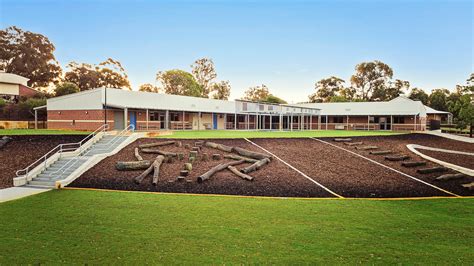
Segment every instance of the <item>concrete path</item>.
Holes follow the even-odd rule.
[[[471,138],[457,135],[445,133],[441,133],[443,132],[437,130],[435,131],[423,131],[423,133],[437,136],[441,137],[455,140],[468,143],[474,143],[474,138]]]
[[[4,202],[21,198],[33,195],[51,190],[52,189],[45,188],[25,187],[9,187],[11,188],[0,189],[0,202]]]

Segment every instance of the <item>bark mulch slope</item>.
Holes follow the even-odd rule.
[[[140,185],[135,184],[133,179],[143,171],[117,171],[114,164],[118,161],[135,161],[134,150],[140,144],[164,141],[157,139],[139,139],[125,148],[115,155],[105,159],[74,181],[70,186],[76,187],[144,191],[213,194],[247,195],[270,196],[299,197],[331,197],[333,196],[279,161],[274,159],[267,165],[255,172],[249,174],[254,177],[254,181],[246,181],[225,170],[220,172],[201,184],[197,183],[197,177],[220,163],[231,161],[227,159],[216,161],[212,160],[211,156],[213,153],[226,154],[228,153],[203,146],[201,153],[209,154],[209,161],[205,162],[199,159],[193,164],[193,169],[187,179],[189,181],[177,182],[176,178],[187,160],[189,151],[184,148],[185,143],[193,146],[197,140],[182,140],[183,147],[177,147],[173,145],[159,147],[160,150],[172,152],[185,152],[185,158],[182,162],[176,159],[171,164],[163,163],[160,169],[160,177],[157,186],[152,185],[152,175],[148,175]],[[243,139],[231,140],[220,139],[211,141],[231,146],[237,146],[254,151],[263,152]],[[140,153],[145,160],[153,160],[157,154],[150,154]],[[243,164],[236,167],[239,169],[250,164]]]
[[[427,150],[419,149],[418,151],[433,158],[443,161],[474,170],[474,156],[465,155],[449,153],[444,152]]]
[[[77,142],[81,140],[86,136],[83,135],[20,135],[16,136],[10,136],[13,140],[1,149],[0,150],[0,188],[13,187],[13,179],[16,175],[15,172],[26,167],[38,159],[57,145],[62,143]]]
[[[455,173],[455,171],[450,170],[445,173],[419,174],[416,170],[421,168],[430,167],[435,167],[439,166],[412,153],[406,146],[408,144],[417,144],[430,147],[454,150],[468,152],[474,152],[474,144],[462,142],[425,134],[407,134],[403,135],[398,135],[378,137],[352,137],[353,142],[363,141],[365,145],[374,145],[379,147],[379,150],[391,150],[398,154],[410,155],[410,161],[426,161],[428,165],[412,168],[408,168],[401,166],[401,162],[385,161],[383,155],[372,155],[367,151],[358,150],[353,147],[349,147],[341,143],[334,142],[328,138],[322,140],[327,141],[353,151],[372,159],[429,183],[462,196],[473,196],[474,192],[462,187],[461,184],[474,182],[474,177],[467,176],[461,179],[444,181],[438,181],[434,178],[446,173]],[[450,156],[451,162],[456,164],[456,162],[462,166],[472,165],[472,157],[454,155]],[[429,155],[427,150],[418,150],[421,152]],[[442,159],[442,157],[436,157],[434,158]]]
[[[368,161],[355,155],[312,139],[253,139],[253,141],[278,156],[331,190],[345,197],[403,197],[426,196],[449,196],[447,194],[378,165]]]

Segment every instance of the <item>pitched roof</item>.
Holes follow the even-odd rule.
[[[28,83],[29,79],[16,74],[3,72],[0,72],[0,83],[19,84],[25,86],[27,86],[27,81]]]
[[[321,109],[321,115],[342,115],[340,116],[349,115],[359,115],[363,116],[372,115],[413,115],[426,116],[426,110],[424,105],[419,101],[414,101],[404,96],[400,96],[390,101],[382,102],[347,102],[325,103],[307,103],[299,104],[297,105],[308,107],[313,107]]]

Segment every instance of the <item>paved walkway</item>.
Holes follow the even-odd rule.
[[[24,197],[33,195],[51,190],[51,189],[40,188],[28,187],[9,187],[11,188],[0,189],[0,202],[4,202],[17,199]]]
[[[440,131],[424,131],[423,133],[437,136],[455,140],[468,143],[474,143],[474,138],[471,138],[457,135],[445,133],[443,133]]]

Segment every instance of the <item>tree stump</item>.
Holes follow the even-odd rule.
[[[195,160],[196,162],[196,157],[189,157],[188,159],[189,163],[194,164]]]
[[[189,175],[189,171],[187,170],[181,170],[180,172],[180,176],[181,176],[185,177]]]
[[[185,180],[185,177],[183,176],[177,176],[176,180],[179,182],[181,182]]]
[[[361,146],[356,146],[355,149],[362,150],[371,150],[378,149],[378,147],[376,146],[363,146],[359,147]]]
[[[175,141],[165,141],[163,142],[154,142],[156,143],[143,144],[139,145],[140,150],[141,149],[146,148],[156,147],[159,146],[163,146],[175,144]]]
[[[191,172],[193,168],[192,163],[185,163],[183,167],[184,169],[185,170],[189,172]]]
[[[240,155],[242,156],[251,158],[259,160],[264,159],[266,158],[271,159],[271,156],[269,155],[257,152],[255,152],[238,147],[233,147],[233,151],[234,151]]]
[[[209,159],[209,155],[206,153],[202,153],[201,156],[201,160],[204,161],[208,161]]]
[[[244,163],[246,161],[240,160],[242,161],[233,161],[226,163],[222,163],[214,167],[205,173],[198,177],[197,181],[199,182],[197,183],[201,183],[213,176],[216,173],[225,169],[229,166],[232,166]]]
[[[350,142],[353,140],[350,138],[334,138],[334,141],[337,142]]]
[[[195,144],[196,147],[202,147],[204,145],[204,141],[196,141]]]
[[[222,155],[220,154],[212,154],[212,159],[215,160],[221,160],[222,159]]]
[[[165,158],[165,162],[169,164],[172,164],[174,161],[172,156],[166,156]]]
[[[390,161],[401,161],[409,159],[410,157],[406,155],[403,155],[399,156],[385,156],[384,159]]]
[[[198,154],[201,150],[200,147],[195,146],[194,147],[193,146],[191,150],[193,151],[196,151]]]
[[[216,149],[227,152],[232,152],[233,148],[232,147],[221,144],[216,143],[212,142],[207,142],[206,141],[205,146]]]
[[[182,161],[184,158],[184,154],[182,153],[177,153],[178,160]]]
[[[135,170],[140,170],[147,169],[149,166],[150,168],[151,162],[148,160],[144,160],[140,161],[120,161],[116,162],[115,168],[120,171]]]
[[[361,145],[364,143],[362,142],[344,142],[345,145],[352,146]]]
[[[428,168],[418,169],[417,172],[421,174],[426,174],[439,172],[443,172],[448,171],[448,169],[444,167],[431,167],[433,168]]]
[[[390,150],[386,150],[382,151],[373,151],[369,152],[369,154],[376,155],[384,155],[394,153]]]
[[[190,144],[185,144],[184,147],[186,149],[190,149],[191,148]]]
[[[422,166],[426,165],[426,162],[424,161],[413,161],[409,162],[402,162],[402,164],[401,165],[405,167],[415,167]]]
[[[242,169],[241,168],[241,172],[247,174],[251,172],[255,171],[259,169],[265,165],[271,162],[269,158],[265,158],[261,160],[260,160],[249,166]]]
[[[197,154],[198,155],[197,151],[191,151],[190,150],[189,155],[188,157],[191,158],[197,158]]]
[[[176,147],[182,147],[182,142],[180,141],[176,141]]]
[[[455,174],[445,174],[440,176],[436,178],[436,180],[441,181],[451,180],[464,178],[465,176],[465,175],[461,173],[457,173]]]
[[[10,142],[12,141],[12,138],[7,136],[3,136],[0,140],[0,149],[1,149],[5,146]]]

